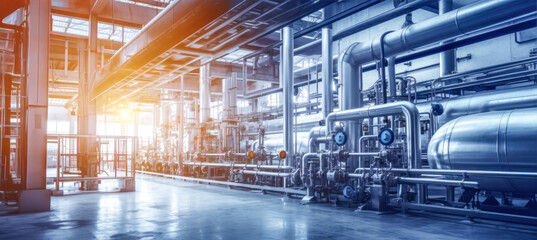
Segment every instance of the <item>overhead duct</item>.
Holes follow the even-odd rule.
[[[172,2],[152,20],[140,30],[140,31],[131,41],[127,43],[112,56],[107,64],[103,67],[97,80],[93,93],[94,98],[102,94],[111,88],[123,79],[133,73],[135,69],[141,69],[147,62],[156,58],[189,37],[189,36],[230,10],[238,1],[230,0],[221,0],[217,1],[207,0],[182,0]],[[201,52],[191,52],[196,50],[187,51],[192,54],[205,55]]]

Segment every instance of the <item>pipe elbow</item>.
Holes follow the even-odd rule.
[[[407,101],[401,101],[403,102],[399,102],[400,106],[411,115],[414,116],[418,116],[419,118],[419,111],[415,104]]]
[[[352,66],[356,66],[357,65],[354,59],[354,57],[352,53],[354,48],[355,48],[361,44],[358,42],[354,42],[356,43],[351,44],[348,48],[343,51],[339,60],[339,66],[343,67],[344,65],[348,64]]]

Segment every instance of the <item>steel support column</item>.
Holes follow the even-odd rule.
[[[96,78],[97,46],[97,16],[91,13],[89,23],[89,34],[88,41],[82,40],[79,41],[79,87],[78,110],[78,134],[96,136],[96,101],[91,101],[90,93],[93,88],[94,82]],[[80,169],[83,177],[96,177],[98,169],[97,148],[97,143],[95,138],[85,138],[78,141],[78,154],[79,152],[78,166]],[[82,188],[85,190],[96,190],[98,186],[96,181],[88,181],[83,183]]]
[[[23,172],[22,181],[23,189],[19,194],[19,212],[37,212],[50,210],[50,191],[46,189],[47,129],[48,95],[48,70],[49,48],[50,0],[30,0],[28,4],[28,21],[27,50],[27,76],[23,89],[25,98],[22,110],[26,112],[25,122],[21,122],[25,127],[23,138],[23,154],[22,158],[23,166]]]
[[[210,79],[209,75],[210,71],[210,67],[208,64],[200,67],[199,95],[200,99],[200,123],[204,123],[209,121],[210,116]]]

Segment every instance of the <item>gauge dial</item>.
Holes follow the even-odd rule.
[[[378,138],[379,142],[384,145],[389,145],[393,143],[395,136],[394,138],[394,134],[392,130],[388,128],[385,128],[379,133]]]
[[[333,139],[338,146],[344,146],[347,140],[347,136],[345,132],[343,131],[339,131],[338,133],[337,131],[333,137]]]

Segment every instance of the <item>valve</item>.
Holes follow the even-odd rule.
[[[433,104],[435,103],[431,104],[432,115],[433,114],[435,116],[439,116],[443,114],[444,110],[443,105],[439,104]]]
[[[278,155],[280,159],[285,159],[287,155],[285,154],[287,154],[286,151],[282,150],[281,150]]]

